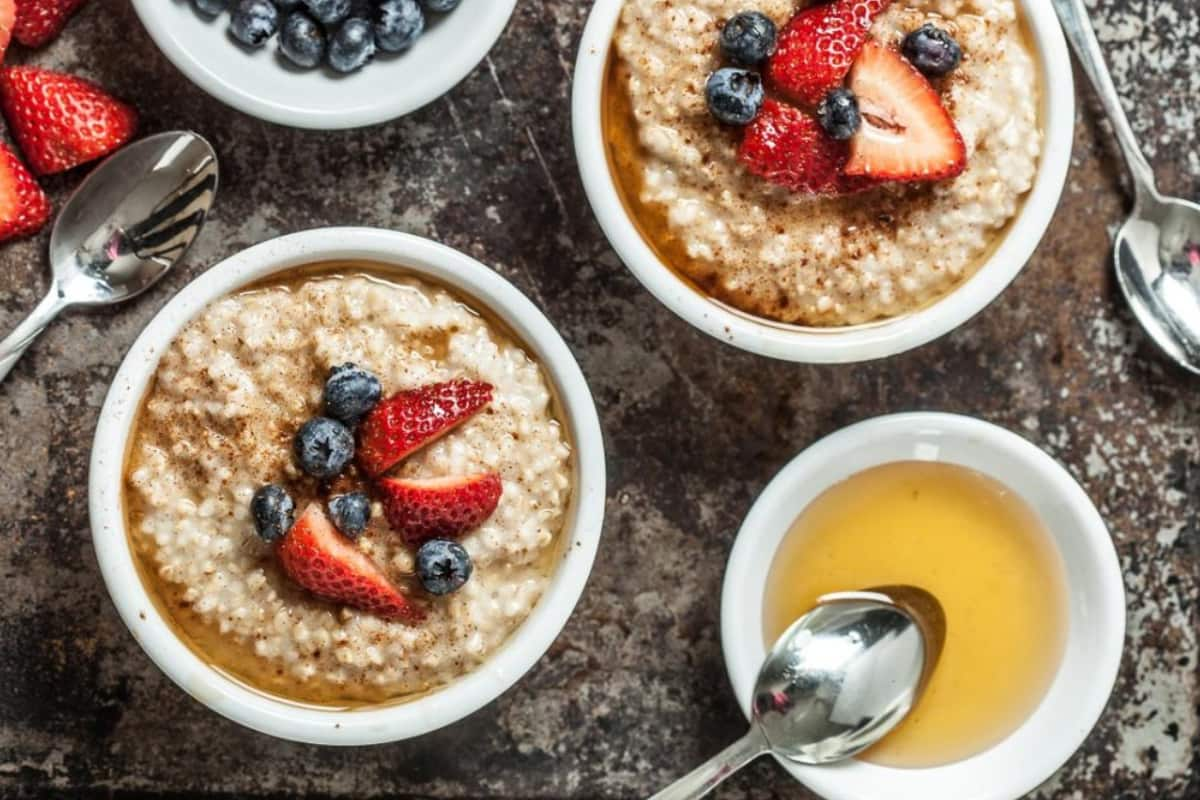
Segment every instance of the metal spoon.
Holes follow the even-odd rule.
[[[945,615],[936,599],[916,587],[887,587],[866,591],[822,596],[817,607],[796,621],[775,643],[761,669],[754,688],[751,730],[742,738],[650,800],[686,800],[702,797],[747,763],[768,752],[800,764],[825,764],[847,759],[879,741],[904,718],[923,689],[940,654],[945,635]]]
[[[204,224],[219,182],[216,153],[206,140],[192,132],[170,132],[152,136],[127,146],[104,161],[86,178],[65,204],[52,231],[50,246],[52,281],[48,294],[31,313],[0,345],[0,382],[4,379],[25,350],[59,313],[70,306],[102,306],[129,299],[151,287],[182,257]]]
[[[1150,337],[1168,356],[1190,372],[1200,374],[1200,205],[1180,199],[1163,196],[1157,188],[1153,171],[1144,157],[1123,110],[1082,0],[1052,0],[1067,35],[1109,118],[1132,177],[1135,194],[1133,210],[1115,239],[1115,267],[1119,284],[1137,319]]]

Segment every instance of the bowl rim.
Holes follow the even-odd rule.
[[[1037,498],[1022,494],[1040,515],[1070,520],[1070,530],[1048,524],[1066,567],[1071,620],[1066,651],[1057,674],[1040,705],[1014,733],[990,749],[962,761],[929,768],[892,768],[853,760],[831,767],[807,767],[780,762],[794,777],[827,800],[906,800],[915,796],[936,800],[1017,800],[1043,783],[1078,750],[1105,708],[1120,667],[1125,633],[1125,596],[1121,567],[1107,527],[1085,491],[1059,462],[1020,435],[977,418],[939,412],[910,412],[872,418],[834,432],[806,448],[774,476],[748,512],[736,538],[723,579],[721,603],[721,637],[727,673],[742,711],[749,719],[753,682],[766,649],[761,637],[765,579],[776,551],[798,513],[825,489],[869,467],[898,460],[935,460],[961,464],[1002,479],[992,471],[1019,469],[1028,483],[1039,487]]]
[[[446,94],[482,62],[502,35],[515,10],[517,0],[487,0],[475,20],[477,34],[446,53],[438,62],[438,69],[425,72],[420,90],[408,95],[382,93],[381,100],[362,104],[352,109],[327,109],[296,106],[273,100],[238,84],[229,82],[199,59],[182,43],[180,31],[169,22],[163,7],[176,5],[168,0],[131,0],[134,10],[157,47],[171,63],[193,83],[214,98],[244,113],[269,122],[295,128],[315,130],[339,130],[359,128],[383,123],[412,113]],[[230,42],[229,47],[236,51],[236,46]]]
[[[806,363],[853,363],[883,358],[921,346],[961,326],[993,302],[1024,268],[1037,248],[1057,208],[1070,164],[1075,120],[1075,100],[1072,68],[1064,36],[1051,5],[1037,0],[1018,0],[1038,50],[1042,87],[1043,149],[1035,183],[996,249],[970,278],[934,303],[917,311],[884,321],[840,329],[797,328],[738,312],[699,292],[662,262],[642,237],[622,203],[609,166],[602,122],[602,92],[610,47],[624,0],[596,0],[585,26],[575,68],[572,102],[572,122],[575,152],[587,198],[610,245],[638,280],[677,316],[711,336],[743,350],[778,359]]]
[[[573,612],[583,592],[597,552],[604,517],[606,476],[603,439],[592,395],[571,351],[545,315],[511,283],[478,261],[449,247],[408,234],[374,228],[318,228],[272,239],[239,252],[199,275],[158,311],[133,344],[114,377],[99,418],[89,472],[89,510],[93,543],[105,585],[126,627],[157,666],[189,695],[218,713],[249,728],[284,739],[317,744],[360,745],[394,741],[428,733],[469,715],[504,693],[544,655]],[[562,412],[574,438],[576,485],[561,560],[537,605],[503,645],[475,670],[422,697],[390,705],[347,709],[322,708],[283,700],[237,682],[199,658],[170,628],[141,581],[127,535],[122,500],[124,461],[128,437],[146,389],[162,355],[179,331],[210,303],[262,278],[301,266],[330,260],[369,261],[412,275],[432,278],[484,306],[510,327],[537,359],[558,393]]]

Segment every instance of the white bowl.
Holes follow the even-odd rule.
[[[1106,526],[1088,496],[1061,465],[1022,437],[980,420],[950,414],[910,413],[877,418],[848,427],[816,443],[790,462],[770,483],[747,515],[733,548],[723,583],[721,618],[722,642],[730,681],[747,717],[754,679],[766,652],[762,631],[764,589],[774,553],[802,509],[830,486],[873,466],[901,460],[941,461],[970,467],[1005,483],[1033,507],[1051,534],[1066,566],[1069,613],[1067,643],[1059,671],[1038,708],[1013,734],[995,746],[966,760],[932,768],[898,769],[853,760],[836,766],[806,767],[780,762],[799,780],[826,800],[1016,800],[1044,782],[1077,750],[1101,714],[1113,686],[1121,658],[1125,623],[1124,588],[1118,560]]]
[[[575,71],[572,108],[575,149],[586,193],[597,219],[617,254],[645,287],[678,316],[708,334],[742,349],[783,360],[810,363],[848,363],[882,358],[920,346],[960,326],[992,302],[1019,273],[1037,247],[1057,207],[1068,170],[1073,140],[1075,99],[1071,63],[1059,23],[1050,4],[1042,0],[1020,0],[1041,63],[1042,117],[1045,133],[1043,154],[1035,183],[997,250],[970,279],[934,304],[913,313],[882,322],[843,328],[807,328],[777,323],[737,311],[698,292],[663,263],[643,239],[621,201],[609,167],[601,115],[606,65],[623,0],[596,0],[584,30]]]
[[[600,427],[591,394],[571,352],[546,317],[510,283],[474,259],[434,242],[406,234],[365,228],[327,228],[294,234],[262,243],[227,259],[192,281],[150,321],[120,366],[103,407],[95,439],[89,477],[89,503],[93,541],[105,583],[123,621],[152,660],[186,692],[219,714],[256,730],[286,739],[323,744],[357,745],[387,742],[420,735],[459,720],[501,695],[539,660],[567,622],[584,589],[598,546],[605,501],[605,464]],[[142,398],[160,358],[180,330],[209,303],[266,276],[307,264],[332,260],[368,261],[443,282],[498,316],[532,352],[556,389],[575,447],[575,495],[563,533],[570,541],[540,601],[507,642],[476,670],[425,696],[403,703],[349,710],[324,709],[292,703],[254,690],[219,673],[183,644],[160,614],[139,577],[126,531],[122,498],[126,444]]]
[[[196,13],[189,0],[132,0],[134,9],[159,49],[184,75],[210,95],[247,114],[282,125],[323,130],[354,128],[380,123],[408,114],[445,94],[481,62],[502,33],[515,8],[516,0],[464,0],[460,6],[431,24],[410,50],[398,55],[382,54],[358,72],[343,76],[328,69],[300,70],[286,64],[278,54],[278,39],[273,39],[253,52],[242,47],[227,35],[228,12],[213,20]]]

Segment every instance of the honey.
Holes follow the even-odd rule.
[[[764,635],[767,648],[794,620],[812,608],[823,594],[895,584],[915,585],[932,593],[944,607],[947,625],[945,646],[925,691],[906,720],[860,759],[890,767],[929,767],[965,759],[995,745],[1017,729],[1037,707],[1055,677],[1065,646],[1068,614],[1064,564],[1048,532],[1030,505],[1001,483],[969,468],[943,463],[907,461],[883,465],[862,472],[826,490],[801,513],[776,554],[767,581],[764,611]]]

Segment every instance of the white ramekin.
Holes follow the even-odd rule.
[[[826,800],[1010,800],[1024,796],[1052,775],[1079,747],[1103,711],[1115,680],[1121,658],[1125,621],[1124,588],[1117,556],[1104,522],[1086,493],[1057,461],[1018,435],[978,419],[940,413],[909,413],[876,418],[848,427],[814,444],[785,466],[758,498],[739,531],[724,578],[721,614],[722,643],[731,684],[747,717],[754,679],[767,650],[763,640],[764,588],[773,557],[794,520],[809,503],[830,486],[872,466],[902,460],[939,461],[964,465],[996,478],[1029,502],[1053,536],[1067,572],[1069,619],[1065,655],[1053,683],[1037,709],[1016,732],[991,749],[963,761],[933,768],[897,769],[856,761],[828,767],[803,767],[781,762],[799,780]]]
[[[1037,247],[1057,207],[1069,166],[1073,139],[1075,104],[1071,63],[1059,23],[1050,4],[1042,0],[1019,0],[1039,55],[1043,91],[1042,118],[1045,134],[1043,154],[1035,184],[998,248],[976,274],[941,300],[919,311],[884,322],[837,329],[820,329],[783,325],[738,312],[701,294],[663,264],[643,239],[621,201],[609,167],[602,121],[602,96],[607,61],[623,0],[597,0],[590,14],[580,46],[574,77],[572,118],[575,149],[586,193],[597,219],[617,254],[647,289],[678,316],[708,334],[741,349],[784,360],[809,363],[850,363],[882,358],[922,345],[960,326],[992,302],[1020,272]]]
[[[325,68],[303,71],[284,63],[275,38],[253,52],[238,45],[227,33],[228,13],[211,20],[196,13],[189,0],[131,0],[135,10],[157,47],[186,77],[209,94],[233,108],[267,121],[293,127],[325,130],[355,128],[380,123],[408,114],[445,94],[481,62],[502,33],[515,8],[516,0],[466,0],[456,9],[430,25],[410,50],[394,56],[381,54],[360,71],[344,76]]]
[[[192,281],[154,317],[136,341],[116,374],[102,410],[94,443],[89,480],[89,506],[95,550],[107,588],[125,624],[156,665],[190,695],[218,713],[251,728],[286,739],[322,744],[363,745],[409,738],[440,728],[472,713],[502,694],[539,660],[566,623],[584,589],[599,543],[605,502],[605,463],[601,432],[591,393],[570,350],[545,316],[511,284],[476,260],[442,245],[407,234],[366,228],[326,228],[293,234],[259,244],[224,261]],[[506,323],[532,351],[556,389],[575,448],[575,495],[564,530],[569,542],[542,598],[511,638],[478,669],[442,688],[410,702],[352,710],[330,710],[295,704],[260,693],[226,677],[196,656],[161,616],[140,580],[127,536],[122,504],[123,464],[127,441],[141,400],[161,356],[183,326],[211,302],[263,277],[308,264],[332,260],[365,261],[430,278],[455,288]]]

